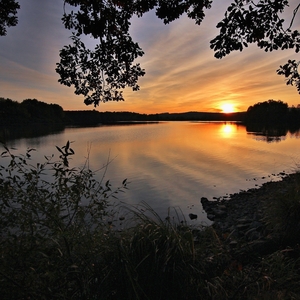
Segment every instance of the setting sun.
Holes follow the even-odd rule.
[[[222,105],[221,108],[223,113],[231,113],[235,111],[234,105],[229,103],[226,103]]]

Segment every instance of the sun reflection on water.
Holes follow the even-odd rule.
[[[220,129],[220,134],[221,132],[222,137],[227,138],[231,137],[236,131],[236,125],[234,124],[228,123],[224,123]]]

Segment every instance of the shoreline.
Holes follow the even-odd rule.
[[[226,199],[219,199],[215,201],[211,201],[204,197],[201,198],[201,202],[204,210],[207,214],[207,218],[213,222],[212,227],[222,234],[230,234],[230,243],[234,244],[237,240],[241,239],[247,242],[252,242],[258,240],[264,239],[266,235],[266,226],[263,220],[264,216],[263,211],[263,205],[268,201],[272,201],[272,196],[280,194],[285,194],[290,186],[295,183],[295,180],[299,179],[300,174],[297,172],[289,174],[283,174],[280,181],[272,181],[263,183],[260,187],[247,190],[232,194]]]

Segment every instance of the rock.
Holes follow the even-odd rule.
[[[273,195],[284,194],[288,192],[290,188],[295,182],[300,180],[300,176],[295,173],[286,176],[280,181],[276,181],[264,183],[261,187],[250,189],[239,193],[231,194],[229,198],[225,199],[221,197],[219,201],[210,201],[204,197],[201,198],[203,209],[206,213],[209,220],[213,221],[212,226],[220,238],[223,239],[233,256],[246,262],[254,256],[270,253],[282,242],[276,236],[272,238],[264,220],[264,204],[273,201]]]
[[[218,208],[221,210],[226,210],[227,209],[226,205],[218,205]]]
[[[197,219],[198,216],[195,214],[190,213],[189,216],[190,219],[192,220]]]
[[[204,209],[206,209],[209,205],[210,207],[210,203],[211,203],[206,197],[202,197],[200,201]]]

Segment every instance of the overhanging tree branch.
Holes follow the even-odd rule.
[[[7,33],[7,27],[16,26],[18,22],[17,14],[17,10],[21,8],[20,7],[19,3],[14,0],[0,0],[0,36],[5,36]]]
[[[92,104],[97,105],[101,102],[124,100],[122,90],[128,86],[135,91],[139,90],[138,79],[146,73],[139,63],[133,62],[144,54],[138,43],[134,42],[129,34],[130,20],[134,14],[140,17],[149,10],[155,9],[157,16],[167,24],[178,18],[184,13],[194,20],[196,24],[200,24],[204,17],[204,9],[211,7],[212,0],[190,0],[186,1],[176,0],[169,1],[163,0],[131,0],[121,1],[65,0],[64,3],[76,7],[76,11],[70,11],[68,14],[64,8],[63,23],[66,28],[73,31],[72,40],[74,44],[64,47],[60,52],[60,61],[57,65],[56,71],[60,76],[59,83],[75,87],[75,93],[83,95],[85,104]],[[100,41],[93,49],[88,49],[81,39],[81,35],[88,35]],[[80,68],[75,68],[74,62],[80,65]]]

